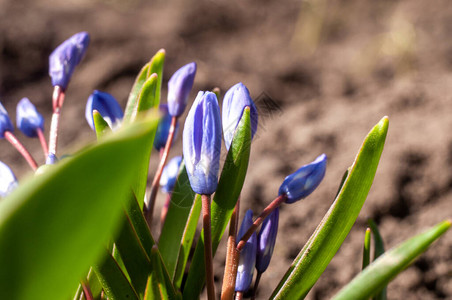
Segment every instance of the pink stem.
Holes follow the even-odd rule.
[[[35,172],[38,167],[37,163],[29,152],[24,146],[15,136],[12,132],[8,131],[5,131],[4,136],[6,140],[12,144],[25,159],[33,170],[34,170]]]

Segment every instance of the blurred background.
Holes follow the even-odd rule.
[[[165,1],[115,0],[68,0],[64,1],[0,0],[0,99],[14,121],[16,103],[23,97],[28,97],[46,117],[46,135],[50,125],[52,87],[48,75],[48,56],[55,47],[74,33],[85,30],[91,34],[91,44],[86,56],[72,77],[62,114],[59,148],[61,154],[96,138],[84,119],[86,99],[95,88],[113,94],[124,108],[129,91],[140,68],[161,48],[166,49],[162,102],[166,100],[166,84],[173,72],[186,63],[196,60],[198,69],[190,102],[198,91],[219,87],[223,93],[238,81],[246,84],[261,113],[259,130],[253,143],[249,169],[242,195],[241,213],[250,208],[257,214],[274,198],[284,177],[324,152],[329,158],[326,177],[318,189],[309,198],[281,209],[279,234],[272,262],[262,277],[258,299],[267,298],[332,203],[343,172],[350,166],[367,132],[385,115],[389,116],[390,124],[386,145],[373,186],[358,220],[335,258],[309,294],[307,299],[328,299],[360,271],[362,245],[367,218],[371,217],[378,223],[387,248],[443,220],[452,216],[452,41],[452,7],[449,0],[381,0],[288,0],[284,1],[218,0]],[[449,232],[388,287],[389,299],[452,299],[452,233]],[[30,171],[25,162],[5,140],[0,151],[0,160],[10,165],[20,179]],[[223,272],[225,246],[220,246],[215,262],[215,278],[220,289]],[[40,164],[44,162],[37,140],[29,140],[17,130],[16,135],[29,147]],[[170,156],[182,154],[180,134]],[[157,164],[155,156],[151,162],[151,175]],[[159,206],[165,197],[160,195]]]

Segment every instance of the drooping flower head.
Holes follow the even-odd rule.
[[[49,74],[52,80],[52,86],[60,86],[64,90],[65,90],[76,67],[83,57],[89,44],[90,38],[88,32],[80,32],[75,34],[61,44],[53,51],[49,57]]]
[[[197,68],[195,61],[188,64],[182,67],[173,74],[168,83],[168,94],[167,98],[169,114],[176,117],[180,116],[184,112],[189,94],[192,88]]]
[[[168,105],[166,104],[160,104],[159,107],[160,112],[162,116],[160,120],[156,131],[154,140],[153,144],[155,149],[160,150],[164,148],[166,144],[168,137],[172,119],[172,117],[168,112]],[[175,131],[174,138],[173,142],[177,136],[177,134],[179,127],[179,121],[177,121]]]
[[[91,128],[95,130],[94,122],[93,117],[93,111],[96,110],[100,113],[103,118],[107,123],[113,130],[118,128],[123,118],[123,112],[120,106],[116,100],[112,95],[108,93],[95,90],[89,97],[86,105],[85,116],[88,123]]]
[[[276,240],[278,228],[279,216],[279,208],[276,208],[263,222],[257,238],[258,241],[256,261],[256,268],[258,272],[263,273],[267,268],[270,262],[273,252]]]
[[[246,86],[242,83],[238,83],[227,91],[223,99],[222,116],[223,131],[226,148],[229,150],[236,129],[242,117],[245,107],[250,107],[251,128],[252,138],[257,131],[258,123],[258,112]]]
[[[0,161],[0,197],[6,197],[12,190],[16,188],[18,184],[15,176],[11,169],[5,164],[4,163]]]
[[[305,165],[300,168],[294,173],[286,177],[279,190],[279,195],[285,194],[287,198],[286,203],[292,203],[306,197],[310,194],[315,190],[322,180],[325,174],[326,169],[327,157],[324,153],[316,158],[317,159],[309,164]]]
[[[184,159],[191,186],[194,192],[201,194],[210,194],[214,193],[217,187],[218,181],[219,164],[221,148],[221,125],[219,108],[216,96],[213,92],[204,92],[200,91],[197,96],[192,106],[186,119],[183,134],[183,149]]]
[[[163,171],[160,180],[160,185],[162,190],[166,193],[170,193],[173,191],[177,178],[182,160],[182,156],[176,156],[168,162]]]
[[[42,115],[38,112],[36,108],[31,102],[28,98],[22,98],[17,105],[16,112],[16,124],[19,129],[28,137],[36,137],[38,136],[37,132],[39,128],[43,132],[44,130],[44,119]]]
[[[236,282],[235,291],[246,292],[249,288],[252,281],[254,268],[256,260],[257,240],[256,232],[254,232],[250,238],[249,238],[241,252],[238,265]],[[239,232],[237,237],[237,241],[239,241],[251,226],[253,223],[253,214],[252,210],[248,210],[245,215],[240,227]]]
[[[7,131],[13,132],[14,131],[14,127],[12,123],[6,110],[0,102],[0,138],[4,138],[4,133]]]

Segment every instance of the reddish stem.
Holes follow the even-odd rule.
[[[235,300],[242,300],[243,298],[243,292],[237,291],[236,294]]]
[[[148,203],[145,208],[145,215],[149,228],[151,228],[152,221],[155,202],[161,176],[168,157],[169,151],[171,147],[174,138],[177,121],[177,117],[173,116],[171,121],[171,125],[170,125],[168,137],[163,153],[161,153],[161,158],[155,175],[152,184],[150,197]]]
[[[251,236],[257,229],[260,226],[267,216],[283,203],[287,198],[285,194],[279,196],[274,200],[266,207],[248,230],[243,236],[239,242],[237,246],[238,253],[239,252],[243,249],[243,248],[248,240]]]
[[[163,228],[167,214],[171,199],[171,193],[168,193],[163,207],[162,207],[160,219],[161,224],[161,228]]]
[[[12,144],[25,159],[33,170],[35,171],[38,167],[37,163],[29,152],[24,146],[15,136],[12,132],[8,131],[5,131],[4,134],[5,139]]]
[[[39,128],[37,128],[37,131],[36,131],[44,153],[46,159],[48,155],[48,148],[47,144],[43,131]]]
[[[64,102],[65,94],[63,89],[59,86],[55,86],[52,98],[53,106],[53,111],[50,130],[49,143],[49,148],[48,153],[56,155],[58,135],[59,122],[60,114],[61,109]]]
[[[210,195],[201,194],[202,202],[203,223],[204,235],[204,258],[205,262],[206,284],[207,288],[208,300],[214,300],[215,298],[214,276],[213,272],[212,251],[211,228],[211,224],[210,201],[211,203]]]
[[[236,272],[238,265],[238,255],[235,254],[236,250],[236,239],[238,224],[239,215],[240,199],[240,195],[230,219],[229,228],[229,234],[227,244],[227,248],[225,268],[224,272],[222,289],[221,296],[221,300],[232,300],[234,295],[236,279],[237,272]]]
[[[87,282],[81,282],[82,286],[85,297],[86,300],[93,300],[94,298],[91,291],[89,286]]]

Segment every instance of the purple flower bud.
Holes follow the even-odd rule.
[[[163,171],[160,180],[160,185],[162,190],[166,193],[170,193],[173,191],[177,178],[182,160],[182,156],[176,156],[168,162]]]
[[[223,131],[226,148],[229,150],[236,128],[241,120],[244,109],[248,106],[250,109],[251,126],[252,138],[257,131],[258,123],[258,112],[246,86],[242,83],[238,83],[227,91],[224,97],[223,102],[222,115]]]
[[[14,127],[12,123],[6,110],[0,102],[0,138],[4,138],[4,133],[7,131],[13,132],[14,131]]]
[[[194,78],[196,73],[197,67],[195,61],[182,67],[173,74],[168,83],[168,96],[167,98],[169,114],[172,116],[180,116],[184,112],[189,94],[193,86]]]
[[[94,124],[93,115],[93,111],[96,110],[100,113],[103,118],[113,130],[118,128],[121,123],[123,116],[123,112],[120,106],[114,97],[108,93],[95,90],[89,97],[86,105],[85,116],[88,123],[91,128],[95,131]]]
[[[31,137],[37,137],[37,130],[40,129],[44,132],[44,119],[42,115],[37,111],[35,106],[32,104],[28,98],[22,98],[19,102],[16,109],[16,125],[26,136]]]
[[[5,197],[18,185],[17,180],[14,174],[10,168],[7,165],[0,161],[0,197]]]
[[[219,164],[221,148],[221,126],[219,108],[216,96],[213,92],[204,92],[200,91],[197,96],[192,106],[186,119],[183,134],[183,153],[187,171],[191,186],[194,192],[201,194],[210,194],[214,193],[217,187],[218,181]]]
[[[270,262],[273,252],[276,240],[278,228],[279,216],[279,208],[276,208],[264,221],[262,225],[257,238],[258,240],[256,263],[256,269],[261,273],[265,272]]]
[[[90,41],[89,34],[86,32],[80,32],[75,34],[61,44],[53,51],[49,57],[49,74],[52,80],[53,86],[60,86],[64,90],[66,89],[73,72],[83,57]]]
[[[58,159],[54,153],[49,153],[46,160],[46,164],[48,165],[52,165],[58,162]]]
[[[168,105],[166,104],[160,104],[159,107],[160,112],[162,116],[159,122],[158,127],[156,131],[154,140],[153,144],[155,149],[160,150],[164,148],[166,144],[168,138],[170,126],[171,126],[172,117],[168,112]],[[175,131],[174,142],[179,128],[179,123],[177,120]]]
[[[294,173],[286,177],[279,190],[279,195],[285,194],[287,197],[286,203],[292,203],[306,197],[310,194],[315,190],[322,180],[325,174],[327,157],[324,153],[316,158],[316,160],[309,164],[305,165],[300,168]]]
[[[240,253],[240,256],[238,265],[236,282],[235,291],[246,292],[249,288],[252,281],[254,268],[256,260],[257,242],[257,237],[255,231],[248,240]],[[253,212],[250,210],[248,210],[245,215],[238,233],[237,241],[239,241],[250,227],[253,223]]]

